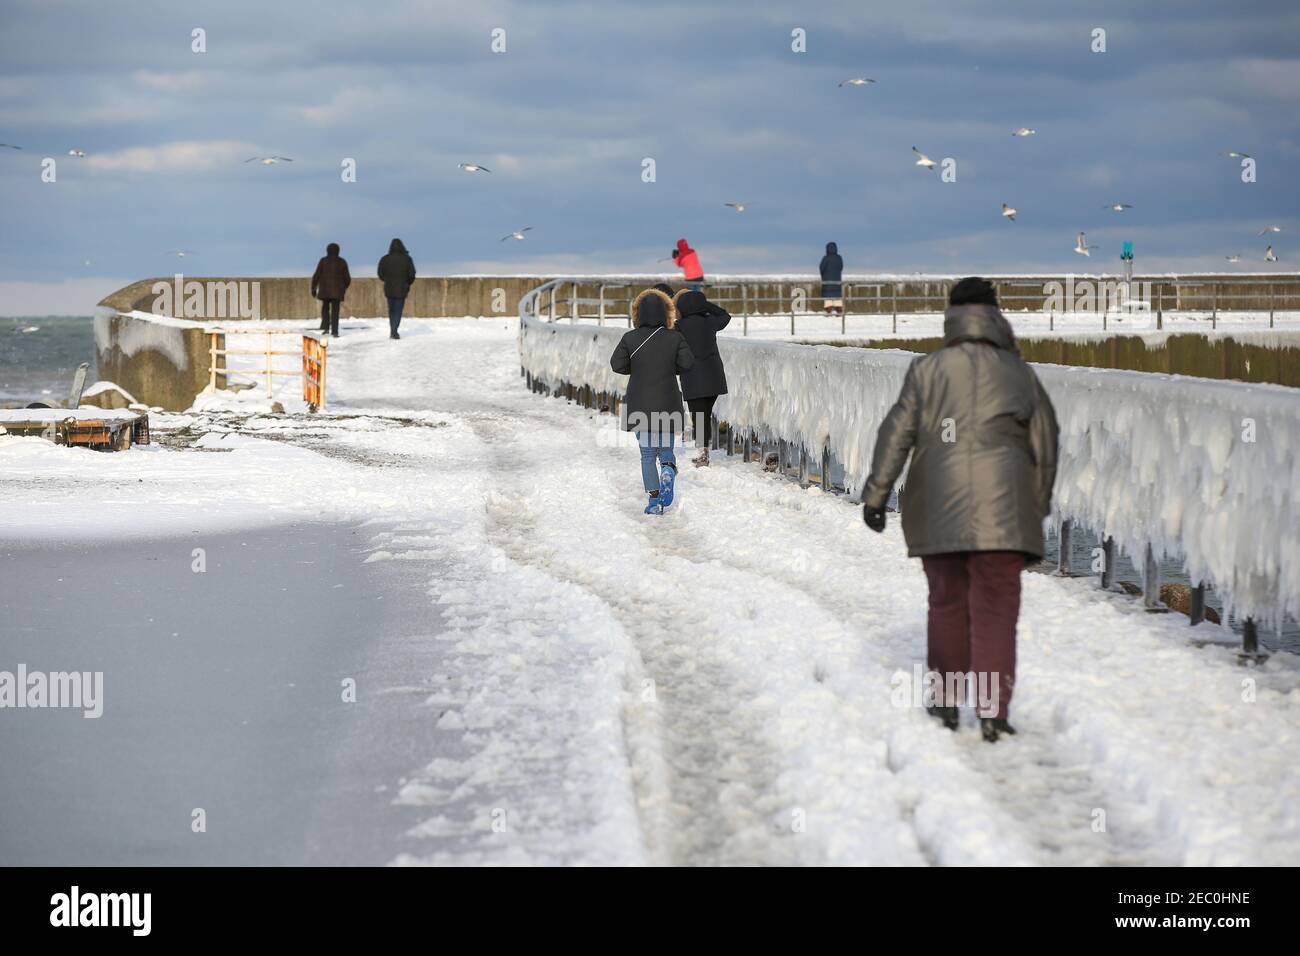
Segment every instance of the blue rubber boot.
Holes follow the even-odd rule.
[[[660,495],[652,494],[649,498],[649,502],[644,511],[644,514],[663,515],[663,505],[660,499]]]
[[[659,502],[665,509],[673,503],[674,497],[674,483],[677,472],[675,463],[664,463],[661,468],[659,496]]]

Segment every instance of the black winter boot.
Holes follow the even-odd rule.
[[[928,715],[940,721],[944,727],[952,731],[956,731],[959,726],[959,719],[958,708],[955,706],[927,706],[926,711]]]
[[[980,722],[982,735],[985,741],[991,743],[996,743],[1002,734],[1015,735],[1016,731],[1006,719],[996,718],[985,718],[981,717]]]

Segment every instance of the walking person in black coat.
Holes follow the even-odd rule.
[[[699,453],[692,463],[696,466],[708,466],[712,431],[712,411],[717,398],[728,391],[724,367],[717,345],[717,333],[729,324],[731,316],[726,310],[708,300],[702,292],[682,289],[673,299],[679,314],[677,329],[684,337],[695,359],[694,364],[680,376],[682,394],[686,400],[694,427],[695,440]]]
[[[655,289],[645,289],[631,304],[630,312],[633,328],[623,335],[611,358],[611,367],[615,373],[630,375],[623,408],[625,429],[637,433],[640,450],[643,483],[650,500],[644,513],[661,515],[672,502],[677,468],[674,451],[675,434],[684,427],[682,397],[678,387],[677,375],[691,368],[694,358],[685,338],[676,329],[677,313],[671,297]]]
[[[836,242],[827,242],[826,252],[819,265],[819,270],[822,281],[821,293],[825,312],[829,315],[836,314],[843,315],[842,283],[843,259],[839,256]]]
[[[412,259],[402,241],[397,237],[391,241],[388,253],[378,263],[378,277],[384,282],[384,292],[388,302],[391,339],[400,339],[398,329],[402,316],[405,300],[416,277],[416,271]]]
[[[321,332],[330,334],[334,337],[339,337],[339,314],[341,305],[351,281],[348,264],[340,255],[340,246],[336,243],[329,243],[326,256],[320,259],[311,280],[311,295],[321,300]]]

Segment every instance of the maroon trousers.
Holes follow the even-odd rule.
[[[997,717],[1006,719],[1015,679],[1016,631],[1020,600],[1020,574],[1025,566],[1025,554],[1017,551],[973,551],[924,556],[922,560],[929,586],[928,639],[927,669],[943,676],[945,688],[951,688],[956,675],[976,674],[976,689],[988,697],[997,686]],[[945,705],[960,703],[945,693]]]

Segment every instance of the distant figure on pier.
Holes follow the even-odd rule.
[[[645,514],[661,514],[672,504],[677,467],[674,450],[675,436],[683,417],[682,402],[677,376],[692,367],[694,358],[685,338],[676,330],[677,312],[671,298],[656,289],[645,289],[633,301],[629,310],[633,328],[624,334],[611,357],[611,368],[617,374],[630,376],[624,403],[625,429],[637,433],[643,481],[649,500]]]
[[[688,288],[697,292],[702,291],[704,282],[704,273],[696,251],[690,247],[686,239],[682,238],[677,241],[676,247],[672,252],[672,257],[677,266],[682,270],[685,282]]]
[[[320,259],[311,280],[311,295],[321,301],[321,322],[320,331],[338,338],[340,307],[351,281],[348,264],[339,254],[341,249],[337,243],[329,243],[326,256]]]
[[[822,283],[821,292],[824,309],[827,315],[843,315],[842,284],[843,259],[839,256],[836,242],[827,242],[825,253],[820,263],[819,270]]]
[[[388,253],[380,259],[378,266],[378,277],[384,282],[384,292],[388,303],[391,340],[400,338],[398,330],[402,316],[405,300],[416,277],[416,271],[412,259],[402,241],[398,237],[391,240]]]
[[[712,431],[713,408],[718,397],[728,392],[724,366],[717,345],[717,334],[729,324],[731,316],[726,310],[708,300],[701,291],[681,290],[673,297],[679,316],[676,327],[684,337],[694,357],[694,365],[680,375],[681,391],[686,401],[693,424],[695,441],[699,453],[691,463],[697,467],[708,466]]]
[[[1052,403],[1033,371],[1019,355],[1011,327],[998,308],[995,288],[983,278],[964,278],[952,288],[944,318],[944,346],[911,362],[897,400],[880,427],[863,496],[865,523],[874,531],[884,531],[886,502],[910,455],[907,483],[900,493],[903,532],[910,556],[921,556],[929,587],[927,670],[942,681],[942,704],[926,707],[950,729],[957,730],[961,690],[971,676],[978,687],[981,732],[989,743],[1015,731],[1007,721],[1014,682],[1021,570],[1044,555],[1043,522],[1050,510],[1058,456],[1058,426]]]

